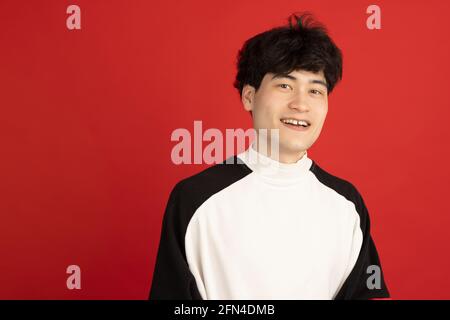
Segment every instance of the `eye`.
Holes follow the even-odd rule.
[[[289,88],[292,89],[292,87],[290,85],[286,84],[280,84],[277,86],[282,88],[285,89]]]
[[[316,95],[323,95],[323,93],[321,91],[314,89],[310,91],[312,92]]]

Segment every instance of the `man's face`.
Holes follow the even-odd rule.
[[[295,162],[318,138],[325,120],[328,109],[328,99],[326,83],[323,72],[315,73],[302,70],[297,70],[285,75],[276,75],[268,72],[264,77],[258,90],[249,85],[244,86],[242,93],[242,101],[246,110],[252,112],[254,129],[258,132],[259,129],[279,129],[279,154],[281,162]],[[305,128],[293,120],[305,120],[310,124]]]

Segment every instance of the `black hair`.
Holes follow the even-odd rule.
[[[237,57],[237,74],[234,82],[234,86],[242,97],[243,86],[248,84],[258,90],[265,73],[287,74],[295,70],[303,70],[316,73],[323,71],[327,84],[329,95],[342,76],[342,53],[329,36],[326,28],[320,23],[314,20],[313,15],[307,11],[302,13],[294,13],[288,17],[288,25],[274,28],[259,34],[247,40],[239,51]]]

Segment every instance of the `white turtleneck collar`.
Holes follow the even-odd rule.
[[[295,182],[303,178],[308,173],[313,161],[308,156],[306,150],[302,157],[297,162],[288,164],[279,162],[256,151],[254,142],[247,150],[237,155],[252,171],[271,182],[286,183]]]

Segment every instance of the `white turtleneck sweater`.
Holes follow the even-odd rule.
[[[362,299],[389,297],[375,245],[370,233],[369,215],[360,194],[353,185],[324,171],[306,153],[294,164],[284,164],[260,154],[251,146],[244,152],[223,163],[211,167],[178,183],[172,192],[165,213],[150,297],[156,299]],[[377,288],[369,288],[366,281],[373,273],[368,271],[369,266],[378,266],[380,271]]]

